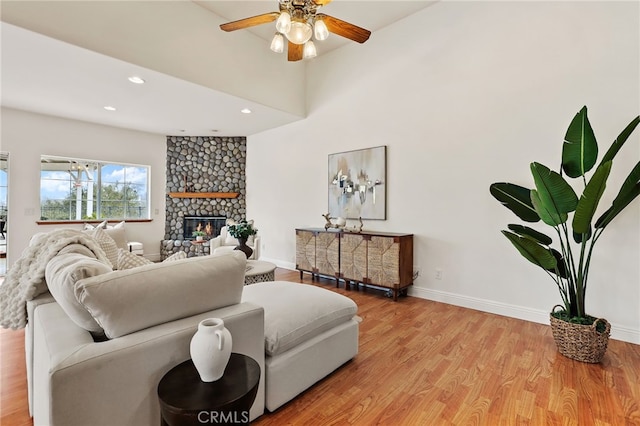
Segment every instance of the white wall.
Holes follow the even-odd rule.
[[[9,169],[8,266],[13,264],[27,246],[30,238],[33,234],[59,228],[64,225],[38,225],[40,200],[40,156],[44,154],[123,163],[151,165],[151,181],[150,185],[152,221],[143,223],[127,223],[125,227],[128,240],[144,242],[145,256],[154,259],[159,259],[160,243],[164,236],[165,208],[166,138],[161,135],[133,131],[25,112],[13,109],[1,108],[1,137],[0,150],[9,152]],[[81,224],[73,226],[81,229]]]
[[[295,251],[294,227],[323,226],[321,215],[327,211],[327,154],[380,145],[388,145],[387,221],[366,221],[365,229],[414,233],[414,264],[423,270],[410,294],[548,324],[548,311],[560,301],[555,284],[542,272],[522,258],[498,231],[519,220],[489,195],[489,184],[504,180],[532,187],[528,164],[535,160],[557,170],[565,130],[576,112],[585,104],[603,153],[621,130],[640,112],[639,9],[638,2],[441,2],[373,35],[365,45],[355,44],[315,60],[308,73],[309,115],[306,120],[249,137],[247,169],[248,217],[255,219],[264,243],[262,255],[284,266],[294,267]],[[640,343],[640,203],[637,199],[600,238],[592,266],[587,303],[589,313],[612,321],[614,338]],[[640,155],[640,133],[638,129],[616,160],[602,206],[604,211]],[[443,269],[443,280],[435,280],[435,268]]]

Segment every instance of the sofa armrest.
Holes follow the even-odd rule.
[[[248,303],[241,303],[152,327],[108,341],[96,343],[87,332],[71,321],[57,303],[39,306],[36,310],[34,321],[34,424],[69,425],[160,424],[157,386],[163,375],[176,365],[190,358],[189,345],[198,323],[205,318],[218,317],[223,319],[233,338],[233,352],[245,354],[256,360],[261,367],[261,378],[257,396],[250,414],[252,420],[264,412],[264,312],[261,307]]]
[[[210,253],[213,253],[213,250],[216,248],[221,246],[223,242],[222,236],[220,235],[218,236],[213,238],[209,240],[210,248]]]
[[[260,236],[256,234],[254,237],[254,242],[253,247],[252,247],[254,251],[253,255],[253,259],[258,260],[259,260],[260,256],[260,251],[261,241]]]

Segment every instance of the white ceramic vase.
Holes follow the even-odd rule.
[[[232,337],[230,333],[224,326],[224,321],[219,318],[209,318],[201,321],[198,326],[198,330],[191,339],[190,348],[190,352],[192,360],[203,382],[212,382],[221,378],[223,374],[230,357],[232,348]]]

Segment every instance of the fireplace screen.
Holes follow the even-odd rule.
[[[183,224],[183,238],[186,240],[190,240],[195,239],[193,232],[197,230],[205,232],[205,239],[210,239],[219,235],[221,229],[226,223],[226,216],[185,216]]]

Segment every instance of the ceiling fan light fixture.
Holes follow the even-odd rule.
[[[327,39],[329,35],[329,33],[328,29],[326,25],[322,20],[323,19],[316,19],[314,25],[314,36],[316,40],[322,41]]]
[[[279,33],[286,34],[291,30],[292,23],[291,21],[291,17],[287,11],[282,11],[276,22],[276,29]]]
[[[311,25],[307,22],[295,20],[291,22],[291,27],[290,31],[285,33],[286,36],[289,41],[295,44],[305,44],[310,39],[313,34],[313,30]]]
[[[273,38],[270,47],[271,50],[276,53],[282,53],[284,50],[284,38],[282,34],[280,33],[276,33]]]
[[[303,50],[303,59],[308,59],[313,58],[317,56],[317,53],[315,45],[312,40],[308,40],[304,45]]]

